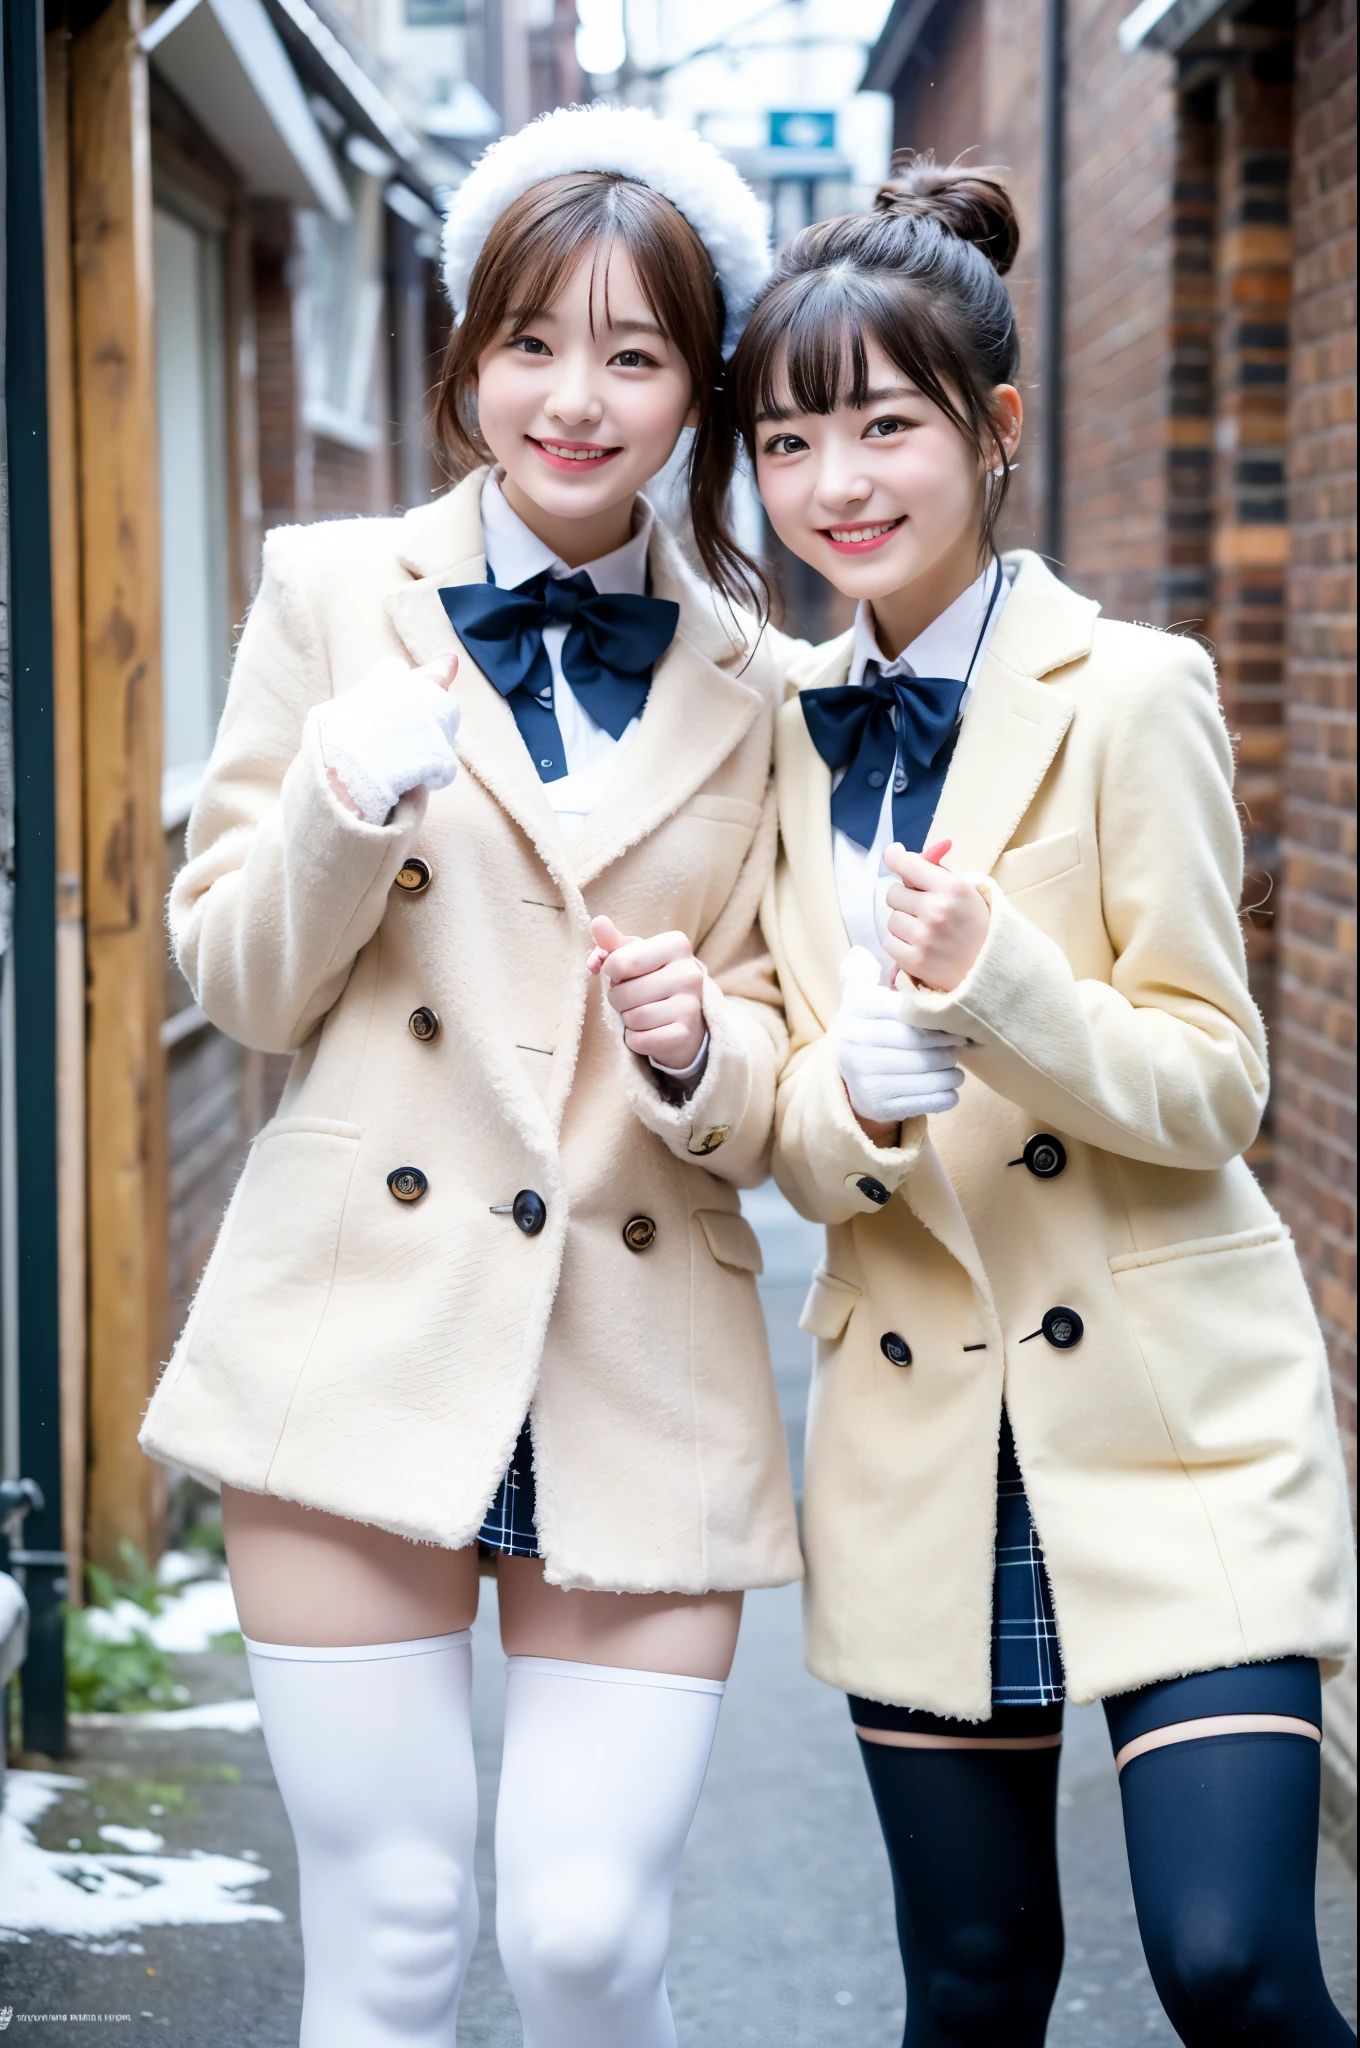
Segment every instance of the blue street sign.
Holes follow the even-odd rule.
[[[836,146],[836,115],[834,111],[791,110],[787,111],[771,111],[769,115],[769,144],[772,149],[787,149],[800,151],[819,150],[833,151]]]

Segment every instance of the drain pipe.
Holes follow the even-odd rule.
[[[1065,213],[1066,0],[1045,0],[1043,62],[1043,204],[1041,300],[1041,443],[1043,498],[1040,526],[1040,549],[1054,566],[1061,565],[1064,529],[1063,488]]]

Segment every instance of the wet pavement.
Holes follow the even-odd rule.
[[[886,1862],[842,1697],[805,1675],[800,1662],[797,1588],[751,1595],[705,1792],[679,1883],[669,1979],[681,2048],[898,2048],[904,2015]],[[44,2041],[98,2043],[146,2039],[180,2048],[294,2048],[302,1980],[292,1846],[259,1733],[155,1730],[127,1717],[120,1726],[78,1729],[75,1755],[53,1769],[75,1783],[30,1824],[42,1849],[79,1854],[94,1920],[101,1888],[140,1886],[148,1913],[165,1859],[194,1858],[197,1910],[227,1914],[262,1908],[274,1916],[66,1935],[30,1930],[23,1940],[0,1941],[0,2028],[8,2005],[16,2041],[40,2024]],[[1069,1956],[1049,2034],[1050,2048],[1174,2048],[1140,1955],[1120,1831],[1118,1795],[1102,1715],[1095,1709],[1069,1712],[1059,1819]],[[459,2048],[520,2048],[520,2030],[495,1950],[491,1856],[502,1680],[493,1587],[488,1587],[476,1635],[475,1726],[482,1804],[478,1871],[484,1917],[460,2021]],[[767,1252],[766,1307],[793,1450],[798,1451],[809,1358],[795,1323],[812,1239],[762,1194],[752,1206]],[[1329,1980],[1348,2018],[1355,2020],[1355,1881],[1327,1844],[1319,1872],[1319,1913]],[[181,1659],[180,1674],[200,1701],[248,1695],[244,1657],[215,1654]],[[32,1850],[14,1854],[0,1841],[0,1925],[15,1870],[34,1871]],[[42,1786],[19,1774],[18,1791],[35,1803]]]

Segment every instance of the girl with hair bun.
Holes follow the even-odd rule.
[[[477,1922],[470,1640],[482,1560],[496,1569],[508,1682],[497,1826],[497,1936],[529,2048],[675,2048],[664,1973],[676,1869],[698,1797],[747,1589],[801,1575],[785,1446],[755,1283],[760,1254],[736,1191],[765,1177],[784,1027],[756,912],[775,854],[770,732],[782,674],[755,617],[713,599],[758,587],[725,522],[733,451],[722,364],[768,266],[763,216],[751,192],[708,144],[635,108],[557,111],[494,147],[455,194],[445,234],[446,279],[456,314],[436,416],[459,483],[406,515],[274,532],[169,908],[179,962],[207,1016],[244,1044],[296,1055],[278,1115],[257,1138],[192,1313],[142,1430],[146,1449],[222,1484],[227,1553],[270,1757],[297,1841],[305,1965],[302,2048],[451,2048]],[[689,512],[707,583],[691,573],[642,493],[690,425]]]
[[[1064,1699],[1103,1701],[1119,1776],[1138,1921],[1159,1997],[1191,2048],[1316,2048],[1355,2040],[1324,1987],[1314,1922],[1322,1678],[1353,1648],[1351,1555],[1342,1465],[1323,1345],[1290,1238],[1244,1162],[1267,1099],[1264,1029],[1248,993],[1238,910],[1243,854],[1213,667],[1196,642],[1102,617],[1033,553],[992,547],[1022,428],[1015,315],[1003,278],[1018,248],[1016,215],[998,173],[915,160],[881,191],[874,213],[810,227],[784,251],[735,352],[733,402],[772,525],[786,545],[858,602],[853,629],[800,664],[775,729],[782,848],[763,918],[783,989],[791,1046],[777,1096],[775,1175],[796,1206],[828,1230],[802,1323],[817,1339],[804,1506],[809,1667],[847,1695],[892,1865],[908,1998],[906,2046],[1042,2044],[1063,1960],[1054,1818]]]

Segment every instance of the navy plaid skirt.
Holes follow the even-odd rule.
[[[527,1417],[521,1430],[510,1462],[484,1519],[478,1538],[482,1550],[502,1555],[532,1558],[540,1557],[535,1524],[535,1491],[530,1423]]]
[[[993,1707],[1049,1707],[1064,1699],[1064,1679],[1056,1626],[1041,1547],[1027,1501],[1008,1416],[1003,1407],[999,1448],[997,1522],[992,1631]],[[527,1558],[538,1558],[531,1430],[526,1417],[510,1461],[479,1532],[479,1544],[488,1553]]]
[[[993,1706],[1040,1707],[1056,1704],[1064,1699],[1064,1677],[1055,1619],[1042,1551],[1025,1492],[1008,1415],[1003,1406],[999,1449],[997,1520],[992,1632]]]

